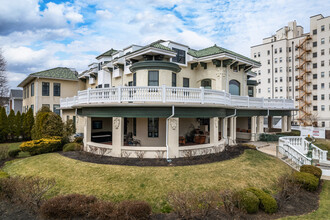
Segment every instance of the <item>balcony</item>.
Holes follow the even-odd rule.
[[[61,108],[70,108],[77,107],[81,105],[92,104],[118,104],[135,103],[176,104],[206,104],[219,106],[266,109],[294,109],[294,101],[287,99],[267,99],[244,96],[237,96],[229,94],[224,91],[205,89],[203,87],[199,88],[168,87],[164,85],[160,87],[124,87],[102,88],[78,91],[78,96],[65,98],[61,98],[60,105]]]

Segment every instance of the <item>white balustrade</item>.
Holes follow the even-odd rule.
[[[164,85],[160,87],[145,86],[147,87],[121,87],[89,89],[88,90],[78,91],[78,95],[79,96],[61,99],[60,103],[62,108],[69,108],[76,105],[94,103],[120,103],[143,102],[181,103],[189,103],[210,104],[225,105],[233,107],[245,107],[267,109],[265,108],[276,109],[294,109],[294,105],[293,100],[279,99],[268,99],[244,96],[232,95],[224,91],[199,88],[169,87]]]

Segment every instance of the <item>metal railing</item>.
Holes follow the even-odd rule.
[[[89,89],[88,90],[78,91],[78,95],[74,97],[64,98],[61,99],[60,104],[61,108],[72,108],[74,105],[96,103],[126,103],[131,102],[135,103],[144,102],[177,103],[188,103],[211,104],[215,104],[236,107],[270,108],[273,109],[294,109],[294,104],[293,100],[285,99],[268,99],[244,96],[240,96],[232,95],[224,91],[198,88],[169,87],[164,85],[160,87],[145,86],[147,87],[121,87]]]

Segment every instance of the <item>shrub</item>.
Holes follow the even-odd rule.
[[[72,151],[77,151],[81,150],[81,145],[77,143],[67,143],[69,144],[65,144],[63,148],[63,152]]]
[[[147,203],[143,201],[123,201],[118,205],[116,214],[118,219],[141,219],[141,220],[145,219],[149,219],[152,210],[150,205]]]
[[[278,141],[279,137],[279,136],[274,134],[270,134],[262,133],[261,135],[260,133],[259,140],[262,141],[268,141],[266,142],[271,141]]]
[[[234,216],[237,203],[237,193],[227,190],[220,193],[221,202],[223,203],[223,204],[225,211],[229,213],[229,214]]]
[[[301,184],[297,183],[294,178],[292,174],[285,174],[278,179],[277,184],[277,185],[279,189],[279,193],[277,194],[277,198],[278,206],[280,206],[281,207],[284,203],[288,201],[297,195],[301,188]]]
[[[90,211],[90,206],[95,203],[97,202],[97,198],[93,196],[89,196],[77,194],[69,194],[71,195],[57,196],[48,200],[43,203],[40,209],[40,213],[45,217],[52,218],[58,218],[60,219],[65,218],[86,217]]]
[[[8,151],[9,147],[6,145],[2,146],[0,146],[0,160],[3,160],[8,158]]]
[[[191,219],[189,218],[197,217],[202,218],[208,216],[210,210],[216,206],[216,199],[215,197],[216,193],[210,192],[202,192],[198,193],[190,192],[176,192],[174,193],[170,193],[168,196],[168,200],[169,204],[174,212],[180,217],[182,217],[186,219]]]
[[[115,219],[116,219],[116,207],[112,202],[98,201],[96,202],[91,204],[88,216],[89,218],[102,220]]]
[[[15,150],[10,150],[8,153],[9,156],[13,158],[17,157],[21,151],[20,149],[13,149]]]
[[[320,179],[322,175],[322,170],[319,168],[315,166],[311,165],[304,165],[300,167],[300,172],[310,173],[311,174]]]
[[[9,174],[5,172],[0,170],[0,179],[5,178],[9,178]]]
[[[267,213],[271,214],[276,212],[278,208],[278,206],[276,200],[270,195],[262,190],[257,188],[251,187],[252,188],[248,188],[247,190],[255,194],[258,198],[260,202],[260,208],[266,212]]]
[[[301,184],[302,187],[308,191],[315,191],[318,187],[319,183],[319,179],[312,174],[303,172],[295,172],[293,175],[294,178],[296,182]]]
[[[245,210],[246,212],[250,214],[255,213],[258,211],[260,202],[258,198],[255,194],[251,192],[246,190],[242,190],[237,193],[238,203],[238,208],[242,209],[240,210]]]
[[[9,200],[14,203],[19,203],[25,206],[36,213],[43,201],[45,196],[49,191],[55,184],[55,180],[49,180],[36,177],[11,177],[7,178],[0,179],[0,183],[1,193],[3,197]]]
[[[43,138],[38,140],[35,140],[22,143],[20,146],[21,151],[25,152],[29,152],[31,156],[39,154],[53,152],[57,151],[62,150],[62,141],[58,137],[54,137],[50,139]]]

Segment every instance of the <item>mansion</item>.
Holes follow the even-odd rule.
[[[262,64],[254,60],[216,45],[200,50],[195,50],[186,45],[171,41],[160,40],[145,46],[132,45],[120,50],[111,49],[96,57],[97,62],[90,64],[87,70],[79,74],[67,73],[66,80],[61,77],[38,79],[42,84],[38,90],[49,94],[49,83],[47,89],[42,86],[47,85],[46,81],[63,80],[62,87],[56,84],[57,94],[73,94],[59,97],[59,109],[63,120],[73,119],[76,126],[76,132],[82,134],[84,138],[84,149],[93,153],[117,157],[174,158],[206,154],[222,151],[226,145],[235,145],[237,140],[247,140],[256,141],[259,135],[264,132],[264,117],[268,117],[270,127],[272,116],[282,116],[282,132],[291,131],[291,112],[295,110],[293,100],[285,99],[256,98],[256,74],[250,69],[259,68]],[[31,89],[31,82],[25,80],[21,85],[25,91]],[[28,102],[23,99],[23,107],[30,108]],[[39,107],[44,104],[39,101]]]

